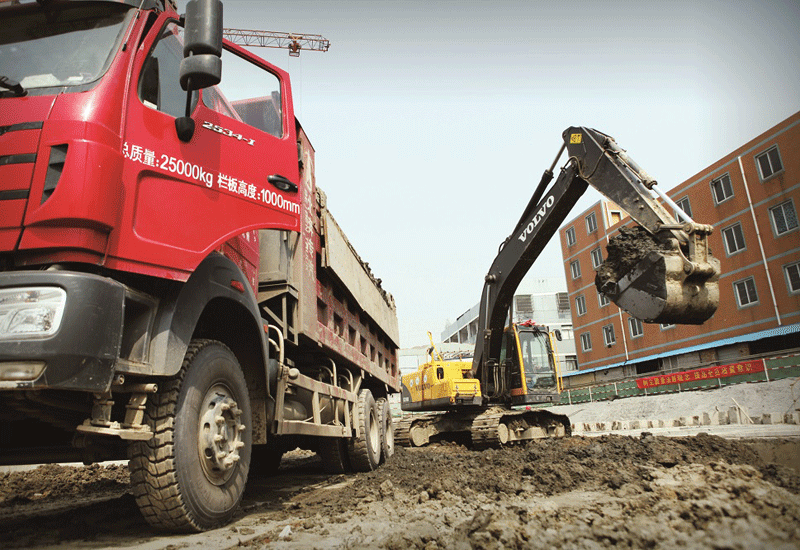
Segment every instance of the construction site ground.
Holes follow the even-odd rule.
[[[589,549],[616,548],[800,549],[800,426],[749,424],[714,426],[674,426],[681,437],[657,435],[658,429],[629,429],[604,434],[596,431],[561,440],[541,440],[507,448],[475,451],[456,443],[445,442],[420,449],[399,448],[392,460],[374,472],[332,476],[324,474],[316,454],[300,450],[288,453],[276,477],[252,471],[244,503],[231,525],[211,532],[191,535],[167,535],[153,531],[140,516],[128,488],[128,474],[125,465],[81,467],[49,466],[0,474],[0,547],[7,548],[259,548],[564,548]],[[626,422],[693,417],[721,407],[727,412],[733,399],[754,419],[764,414],[797,412],[796,379],[765,384],[745,384],[720,390],[584,404],[569,413],[576,424]],[[703,432],[712,428],[728,430],[724,437]],[[735,437],[737,428],[751,430],[742,438]],[[790,431],[774,438],[775,426]]]
[[[746,383],[724,386],[720,388],[687,391],[632,398],[615,399],[553,407],[548,410],[569,416],[575,434],[596,435],[612,432],[636,434],[646,431],[660,435],[689,435],[703,432],[732,437],[756,437],[768,434],[773,435],[800,436],[800,378],[786,378],[770,382]]]

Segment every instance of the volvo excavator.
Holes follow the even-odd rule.
[[[466,436],[477,449],[538,438],[570,436],[571,426],[568,417],[529,406],[560,401],[560,381],[552,334],[545,327],[529,323],[505,325],[516,288],[589,184],[624,210],[643,229],[625,234],[639,239],[632,258],[610,253],[598,270],[597,289],[634,317],[646,322],[670,324],[702,324],[714,314],[719,302],[720,264],[707,247],[712,226],[696,223],[657,187],[657,181],[634,162],[612,137],[587,127],[570,127],[562,133],[563,143],[551,167],[546,170],[512,233],[503,243],[485,279],[478,318],[478,334],[471,362],[443,361],[432,353],[430,361],[402,378],[401,403],[402,411],[434,413],[408,416],[397,425],[395,439],[402,446],[422,446],[435,437]],[[553,170],[566,150],[568,158],[552,186]],[[659,196],[681,220],[677,220],[652,194]]]

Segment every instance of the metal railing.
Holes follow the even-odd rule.
[[[570,405],[580,403],[615,400],[622,398],[711,389],[742,383],[767,382],[780,379],[800,376],[800,347],[775,353],[756,354],[742,357],[736,363],[758,360],[764,360],[764,371],[755,373],[736,375],[723,378],[710,378],[688,382],[661,385],[654,388],[638,388],[636,381],[643,378],[681,373],[686,371],[729,364],[729,362],[717,360],[688,368],[677,367],[639,375],[625,377],[611,382],[588,384],[564,389],[561,393],[561,401],[553,405]]]

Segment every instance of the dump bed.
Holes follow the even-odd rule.
[[[296,344],[301,356],[316,362],[323,355],[346,367],[359,368],[398,392],[400,387],[397,353],[399,334],[395,304],[392,296],[381,287],[381,282],[359,256],[341,228],[328,210],[326,195],[316,185],[314,174],[314,150],[304,131],[299,127],[298,136],[301,152],[301,234],[279,231],[260,231],[261,262],[259,280],[259,301],[267,306],[274,322],[284,317],[284,336],[290,344]]]

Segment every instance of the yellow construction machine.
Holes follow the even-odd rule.
[[[502,445],[511,442],[537,438],[567,436],[571,430],[567,417],[544,411],[525,410],[511,412],[502,407],[485,408],[480,380],[471,377],[472,361],[445,360],[432,346],[429,350],[431,360],[419,367],[416,372],[402,376],[401,402],[403,411],[444,411],[445,414],[419,415],[403,419],[396,429],[395,440],[403,446],[423,446],[439,436],[468,443],[478,448]],[[527,321],[513,324],[505,329],[500,359],[508,374],[498,369],[493,385],[509,396],[511,403],[520,404],[548,402],[561,391],[561,377],[555,341],[561,338],[559,331],[550,332],[547,327]],[[515,422],[509,422],[509,413],[518,417]],[[473,422],[478,416],[482,417],[476,426]]]
[[[415,446],[427,444],[434,436],[465,436],[477,448],[536,438],[568,436],[571,432],[569,418],[540,409],[530,409],[530,405],[559,402],[560,380],[553,340],[547,328],[532,323],[505,325],[517,286],[589,184],[627,212],[642,229],[623,232],[624,246],[611,240],[608,257],[600,267],[595,282],[597,289],[634,317],[650,323],[701,324],[715,313],[719,300],[720,262],[710,254],[707,239],[712,226],[696,223],[656,186],[656,181],[640,167],[608,135],[586,127],[570,127],[562,134],[563,144],[552,166],[546,171],[511,235],[501,245],[500,250],[485,278],[478,319],[478,334],[471,363],[432,360],[411,374],[402,377],[401,407],[404,411],[438,413],[406,416],[396,427],[396,439],[399,444]],[[552,186],[553,170],[565,150],[569,157]],[[658,195],[681,220],[677,220],[651,193]]]

